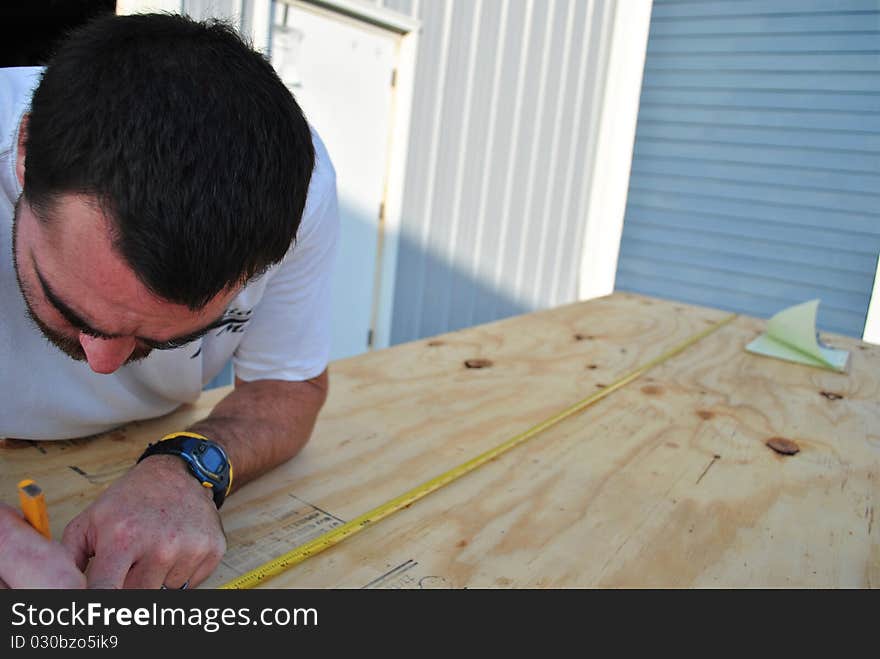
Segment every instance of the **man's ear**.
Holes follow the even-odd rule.
[[[17,154],[15,166],[16,175],[18,179],[20,186],[24,187],[25,169],[26,145],[28,132],[29,114],[23,114],[19,128],[17,147]]]

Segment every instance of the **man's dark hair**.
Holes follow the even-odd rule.
[[[297,103],[264,57],[249,48],[229,26],[217,21],[201,23],[179,15],[101,16],[75,31],[62,43],[44,73],[33,98],[26,145],[25,196],[47,224],[59,220],[51,211],[59,193],[95,194],[112,225],[114,246],[148,289],[161,298],[198,310],[218,293],[247,281],[281,260],[295,238],[304,207],[315,156],[308,125]]]

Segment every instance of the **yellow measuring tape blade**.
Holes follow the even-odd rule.
[[[732,314],[627,374],[606,387],[495,447],[417,486],[405,493],[378,506],[358,517],[325,533],[318,537],[222,585],[221,589],[242,589],[251,588],[297,565],[310,557],[327,549],[419,500],[470,472],[564,420],[580,412],[641,376],[645,372],[670,359],[732,321],[738,316]]]

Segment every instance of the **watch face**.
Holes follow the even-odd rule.
[[[219,474],[225,465],[224,457],[218,449],[212,446],[208,446],[204,452],[199,457],[200,462],[206,470],[214,474]]]

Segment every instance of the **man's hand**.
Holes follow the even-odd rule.
[[[30,526],[15,509],[0,503],[0,588],[63,588],[67,589],[82,588],[86,587],[86,577],[78,567],[70,553],[62,544],[47,540]]]
[[[182,459],[172,455],[153,455],[146,458],[108,488],[96,502],[68,524],[62,542],[71,550],[80,568],[86,572],[89,588],[179,588],[186,583],[193,587],[209,576],[219,563],[225,551],[226,544],[219,516],[209,489],[205,488],[191,475]],[[215,406],[210,416],[188,428],[222,444],[234,469],[233,490],[294,456],[308,440],[319,411],[327,396],[328,375],[326,370],[314,378],[300,382],[265,380],[246,382],[236,379],[236,389]]]
[[[205,488],[189,473],[185,464],[178,456],[156,455],[144,459],[109,487],[97,501],[70,522],[64,532],[63,543],[72,553],[77,563],[86,572],[89,588],[180,588],[186,584],[195,586],[209,576],[219,563],[225,551],[226,543],[220,519],[209,489]]]

